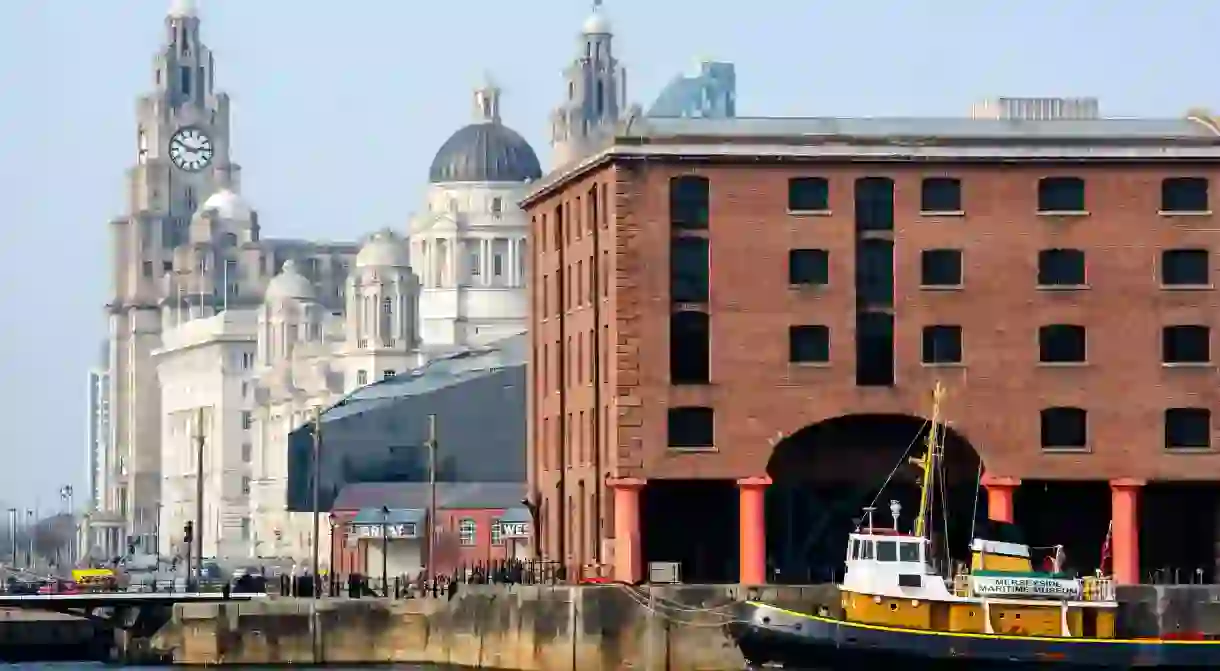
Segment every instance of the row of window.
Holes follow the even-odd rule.
[[[708,260],[708,241],[704,238],[676,237],[671,240],[671,301],[678,303],[705,303],[709,300],[710,288]],[[1164,287],[1210,287],[1210,250],[1199,248],[1162,250],[1158,270],[1160,284]],[[1046,249],[1038,251],[1036,285],[1041,288],[1081,288],[1087,285],[1085,251],[1077,249]],[[929,249],[920,252],[920,286],[930,288],[957,288],[964,285],[963,249]],[[827,286],[830,281],[829,251],[822,249],[791,249],[788,256],[788,282],[794,286]],[[884,285],[887,274],[863,267],[863,290],[870,286],[869,279],[876,277],[878,286]],[[860,260],[867,264],[869,257],[866,250]],[[889,245],[888,241],[870,241],[864,242]]]
[[[685,175],[671,179],[669,200],[671,227],[681,229],[706,229],[710,222],[710,181],[703,176]],[[1070,176],[1055,176],[1038,179],[1036,192],[1037,212],[1044,214],[1084,214],[1088,213],[1085,178]],[[1166,214],[1201,214],[1210,212],[1208,178],[1186,176],[1165,178],[1161,183],[1160,212]],[[953,176],[924,177],[921,183],[920,212],[926,214],[958,215],[963,213],[962,180]],[[824,177],[805,176],[789,178],[787,208],[792,213],[825,213],[831,210],[829,179]],[[857,210],[870,210],[868,217],[879,221],[886,218],[892,219],[893,199],[893,179],[868,177],[856,180],[855,197]]]
[[[1070,324],[1052,324],[1039,327],[1038,333],[1039,362],[1050,364],[1087,364],[1087,335],[1085,326]],[[1163,364],[1210,364],[1210,327],[1198,325],[1175,325],[1162,328],[1161,358]],[[958,325],[932,325],[923,327],[921,335],[921,361],[926,364],[959,364],[963,362],[963,328]],[[796,325],[789,327],[789,360],[793,363],[828,363],[830,359],[830,328],[824,325]]]
[[[1212,446],[1212,412],[1206,408],[1188,407],[1177,407],[1163,410],[1163,445],[1166,450],[1210,450]],[[1073,407],[1051,407],[1040,410],[1040,446],[1046,450],[1068,450],[1081,451],[1089,449],[1088,413],[1085,409]],[[675,407],[669,409],[667,426],[668,446],[673,449],[698,450],[715,448],[714,411],[711,407]]]

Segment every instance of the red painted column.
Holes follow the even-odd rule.
[[[1016,478],[994,476],[986,473],[982,480],[982,485],[987,489],[988,503],[988,516],[990,520],[998,522],[1014,523],[1014,496],[1016,489],[1021,485],[1021,480]]]
[[[613,489],[614,503],[614,554],[613,579],[620,582],[635,583],[643,579],[643,564],[640,537],[640,493],[647,482],[641,478],[612,478],[606,482]]]
[[[768,476],[738,479],[737,483],[739,490],[740,527],[739,532],[740,543],[739,580],[742,585],[762,585],[767,583],[766,570],[765,491],[773,483]]]
[[[1117,479],[1110,482],[1112,495],[1112,533],[1111,546],[1114,578],[1116,583],[1127,585],[1139,584],[1140,578],[1139,538],[1139,494],[1146,481],[1134,479]]]

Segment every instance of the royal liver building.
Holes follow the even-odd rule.
[[[125,552],[175,554],[180,549],[183,521],[199,517],[197,542],[208,556],[298,555],[308,545],[303,526],[285,514],[287,435],[317,409],[366,384],[402,372],[430,357],[520,333],[525,329],[524,263],[528,222],[516,204],[527,183],[541,174],[533,149],[500,121],[499,90],[490,84],[474,91],[475,120],[446,141],[434,160],[425,196],[426,210],[397,232],[380,230],[358,243],[328,244],[261,237],[258,214],[241,194],[239,168],[230,155],[229,98],[215,89],[215,62],[200,38],[200,21],[191,4],[180,0],[165,18],[164,44],[154,60],[151,92],[138,100],[135,164],[128,172],[128,215],[111,222],[113,287],[107,309],[108,333],[107,409],[103,446],[98,509],[91,517],[91,550],[109,558]],[[197,491],[204,491],[202,513],[196,508]]]
[[[240,198],[240,167],[231,159],[229,97],[215,88],[216,63],[200,37],[200,21],[190,3],[178,2],[165,19],[164,43],[153,64],[153,90],[138,101],[135,164],[128,172],[128,215],[112,221],[112,294],[107,307],[112,418],[109,463],[112,473],[103,504],[123,520],[125,542],[149,549],[156,547],[161,485],[161,396],[154,355],[161,345],[161,332],[186,320],[210,316],[223,308],[258,307],[267,283],[289,258],[309,268],[320,287],[318,294],[341,310],[343,270],[357,251],[356,245],[316,245],[297,240],[261,240],[257,214]]]

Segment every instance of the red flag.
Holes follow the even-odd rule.
[[[1101,557],[1099,569],[1103,575],[1109,575],[1112,561],[1112,541],[1113,523],[1111,519],[1101,550]]]

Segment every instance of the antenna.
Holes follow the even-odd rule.
[[[872,505],[864,508],[865,515],[866,531],[872,532],[873,527],[873,514],[876,509]]]

